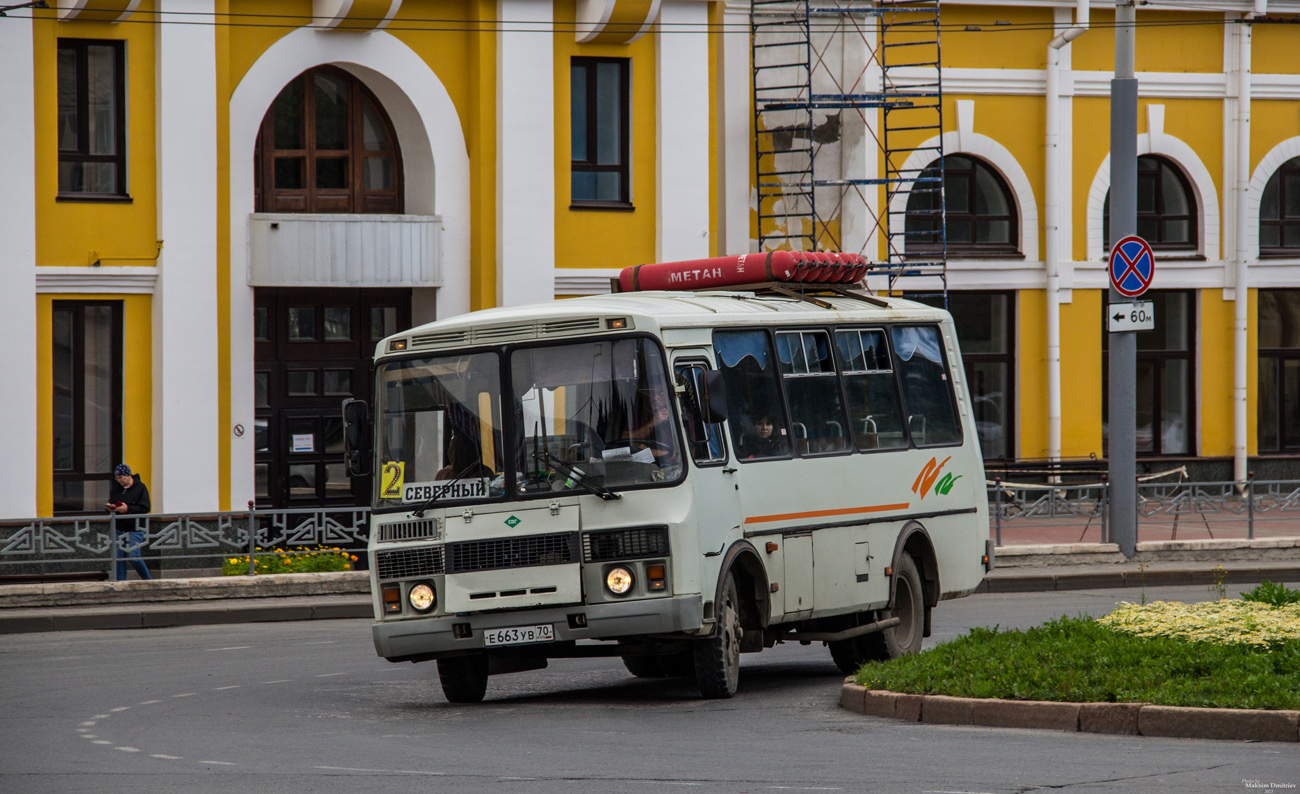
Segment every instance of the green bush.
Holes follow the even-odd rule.
[[[1272,606],[1285,606],[1291,604],[1300,603],[1300,590],[1292,590],[1283,584],[1264,581],[1253,589],[1242,593],[1241,598],[1246,600],[1268,604]]]
[[[1024,631],[976,628],[969,634],[925,652],[886,662],[865,664],[855,679],[869,689],[968,697],[1079,702],[1137,702],[1181,706],[1281,709],[1300,709],[1300,640],[1288,640],[1264,648],[1236,643],[1191,642],[1167,637],[1142,637],[1108,628],[1091,619],[1064,617]]]
[[[322,572],[334,572],[350,570],[357,557],[345,550],[334,547],[317,546],[311,549],[306,548],[289,550],[277,548],[266,550],[258,548],[255,560],[255,573],[259,575],[268,574]],[[227,576],[248,575],[249,559],[248,555],[223,559],[222,574]]]

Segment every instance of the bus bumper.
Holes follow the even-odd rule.
[[[483,649],[483,630],[489,629],[550,624],[554,627],[555,642],[589,639],[613,639],[632,636],[698,632],[703,625],[701,596],[693,595],[586,605],[578,605],[501,613],[473,613],[461,616],[454,615],[376,623],[371,627],[377,654],[391,661],[420,661]],[[584,615],[586,626],[574,627],[569,616]],[[548,642],[525,646],[503,646],[507,648],[527,647],[544,652]],[[463,628],[456,633],[454,624],[469,624],[468,637]]]

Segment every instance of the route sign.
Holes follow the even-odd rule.
[[[1110,255],[1108,268],[1111,286],[1123,296],[1132,298],[1142,295],[1150,286],[1154,273],[1154,256],[1148,243],[1139,236],[1128,236],[1118,241],[1113,247]]]
[[[1111,303],[1108,310],[1108,330],[1113,333],[1154,329],[1154,301],[1120,302]]]

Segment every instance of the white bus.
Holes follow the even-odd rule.
[[[896,298],[860,298],[841,293],[814,299],[749,291],[660,292],[616,294],[481,311],[418,327],[382,341],[377,355],[375,405],[345,404],[351,466],[373,459],[376,486],[369,551],[377,653],[391,661],[437,661],[443,691],[452,702],[479,702],[490,675],[544,668],[551,657],[619,656],[633,676],[694,675],[704,697],[731,697],[739,686],[739,656],[790,641],[824,641],[838,667],[851,673],[861,662],[918,651],[937,603],[974,592],[992,563],[983,464],[951,317],[943,311]]]

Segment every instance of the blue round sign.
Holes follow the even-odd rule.
[[[1117,292],[1127,297],[1139,297],[1150,287],[1154,273],[1154,257],[1148,242],[1137,236],[1129,236],[1120,240],[1113,246],[1109,261],[1109,275],[1111,284]]]

